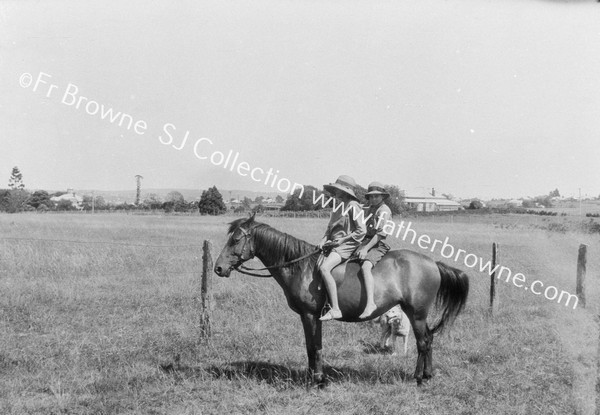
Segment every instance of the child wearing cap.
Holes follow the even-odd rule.
[[[366,234],[366,226],[359,216],[355,219],[355,213],[361,209],[354,191],[356,184],[352,177],[341,175],[334,184],[324,185],[324,189],[335,197],[337,201],[343,203],[343,207],[333,212],[325,233],[318,246],[321,250],[326,244],[333,249],[327,254],[323,254],[319,260],[319,269],[321,273],[331,301],[331,309],[319,320],[324,321],[342,318],[342,313],[339,307],[336,283],[331,273],[332,269],[343,261],[347,259],[354,253]]]
[[[359,318],[363,319],[368,317],[375,311],[377,307],[374,301],[374,285],[373,276],[371,270],[384,255],[389,251],[390,247],[384,242],[387,235],[383,230],[383,224],[386,220],[391,220],[392,215],[390,209],[383,201],[389,197],[389,194],[381,183],[377,182],[373,182],[368,186],[368,190],[365,196],[369,201],[369,205],[365,214],[365,218],[367,218],[367,231],[366,236],[357,250],[357,256],[362,262],[361,267],[365,284],[367,299],[365,309]]]

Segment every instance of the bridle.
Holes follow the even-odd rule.
[[[240,254],[234,253],[238,258],[238,263],[232,267],[237,271],[244,274],[259,277],[269,277],[272,275],[257,274],[248,271],[261,271],[286,267],[309,257],[322,251],[319,249],[288,262],[282,264],[269,266],[255,269],[244,266],[243,263],[251,259],[255,256],[255,253],[253,241],[249,243],[253,236],[250,231],[250,229],[247,230],[241,227],[237,228],[243,233],[244,242]],[[244,259],[244,254],[247,244],[249,247],[249,256]]]
[[[255,254],[253,242],[248,243],[252,236],[249,230],[239,227],[238,229],[243,233],[244,243],[241,250],[240,254],[234,253],[238,257],[239,261],[236,267],[240,265],[244,262],[253,258]],[[246,258],[244,258],[244,254],[247,244],[249,247],[249,256]]]

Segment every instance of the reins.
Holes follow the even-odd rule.
[[[248,268],[242,264],[233,268],[239,272],[248,275],[260,277],[270,277],[270,275],[258,274],[253,273],[248,271],[260,271],[280,268],[284,268],[307,258],[313,255],[321,252],[321,250],[317,249],[312,252],[290,261],[286,262],[282,264],[274,265],[261,268]]]

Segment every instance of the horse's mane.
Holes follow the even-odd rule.
[[[252,231],[255,239],[255,245],[260,244],[265,261],[275,264],[281,264],[296,259],[316,251],[316,246],[286,233],[280,231],[264,223],[256,222],[252,219],[243,218],[234,221],[229,224],[229,234],[234,233],[243,223],[250,222],[248,229]],[[311,268],[315,265],[318,256],[316,254],[289,266],[294,273],[299,272],[304,268],[303,265],[308,261]]]

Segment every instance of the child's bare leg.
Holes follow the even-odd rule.
[[[365,286],[367,301],[365,309],[359,318],[366,318],[370,316],[377,308],[374,302],[374,283],[373,276],[371,270],[373,268],[373,264],[369,261],[364,261],[361,267]]]
[[[328,320],[332,318],[341,318],[342,314],[339,306],[337,294],[337,287],[334,279],[331,273],[332,269],[341,262],[341,257],[335,252],[331,252],[322,262],[319,267],[322,276],[331,301],[331,310],[327,313],[332,315],[328,318],[327,314],[321,319]]]

